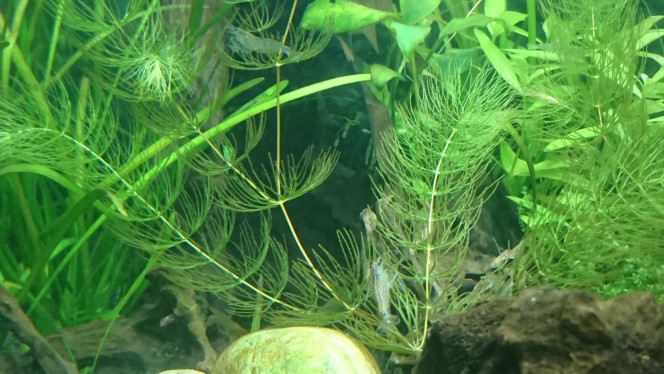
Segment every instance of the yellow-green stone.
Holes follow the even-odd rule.
[[[326,328],[307,327],[284,328],[263,330],[246,335],[232,343],[221,355],[215,365],[212,374],[242,374],[257,373],[270,374],[274,373],[303,374],[335,374],[339,373],[350,374],[380,374],[378,367],[372,356],[364,346],[348,336],[338,331]]]

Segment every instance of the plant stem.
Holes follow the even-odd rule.
[[[133,187],[139,189],[152,180],[177,159],[205,145],[210,140],[228,131],[238,124],[258,114],[273,108],[277,105],[277,98],[253,106],[245,111],[231,116],[209,130],[191,140],[170,154],[144,175]],[[349,84],[371,80],[370,74],[356,74],[332,79],[307,86],[280,96],[278,103],[282,104],[332,88]],[[121,177],[126,175],[170,145],[176,139],[161,139],[150,146],[130,160],[125,166],[99,184],[96,188],[107,189]]]

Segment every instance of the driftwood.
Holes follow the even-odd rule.
[[[75,365],[63,359],[35,328],[32,322],[24,312],[12,294],[0,283],[0,319],[5,321],[13,335],[19,340],[30,347],[32,353],[46,374],[77,374],[78,372]]]

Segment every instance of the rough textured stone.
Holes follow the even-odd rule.
[[[649,293],[628,294],[604,301],[588,293],[580,291],[562,291],[549,288],[537,288],[526,291],[517,298],[497,300],[480,304],[462,315],[446,316],[435,323],[420,362],[414,372],[418,374],[434,373],[503,374],[575,374],[664,373],[664,307]]]

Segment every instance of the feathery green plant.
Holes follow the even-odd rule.
[[[215,283],[241,285],[272,300],[276,299],[247,280],[265,261],[264,247],[255,244],[226,264],[215,258],[235,226],[235,212],[225,207],[226,182],[263,199],[252,203],[262,209],[300,196],[324,180],[337,159],[334,153],[305,154],[301,162],[282,161],[279,147],[272,167],[274,189],[258,196],[242,164],[261,137],[265,122],[252,117],[288,102],[336,86],[367,80],[369,75],[344,76],[281,94],[288,82],[279,82],[220,120],[216,118],[227,102],[262,82],[258,78],[231,88],[212,55],[221,53],[232,59],[237,50],[226,49],[213,32],[244,13],[242,5],[228,3],[204,13],[204,1],[179,2],[135,1],[125,3],[53,0],[36,3],[14,0],[0,7],[0,24],[4,42],[0,54],[0,182],[3,201],[0,279],[24,303],[43,333],[98,317],[113,321],[145,288],[145,275],[157,264],[165,268],[177,258],[176,268],[192,268],[201,263],[218,265],[224,274]],[[318,53],[330,37],[316,33],[289,35],[290,25],[281,42],[292,40],[290,56],[270,55],[271,67],[304,60]],[[266,2],[254,1],[245,17],[259,16]],[[137,254],[131,244],[151,254],[146,261],[136,261]],[[229,131],[245,122],[239,143]],[[263,286],[282,281],[282,277],[264,277]],[[269,226],[261,228],[262,237],[269,237]],[[214,80],[200,88],[200,79]],[[37,41],[46,41],[46,49]]]
[[[535,162],[537,200],[533,203],[530,197],[520,200],[529,230],[525,264],[531,261],[537,271],[531,275],[531,283],[545,282],[567,287],[581,287],[598,291],[607,296],[633,290],[652,289],[662,298],[662,288],[652,281],[652,274],[661,274],[662,245],[661,229],[664,218],[661,177],[664,172],[660,154],[662,128],[659,121],[658,75],[650,77],[641,72],[642,58],[647,57],[661,61],[661,57],[643,52],[643,47],[662,36],[662,31],[652,28],[661,17],[649,17],[638,23],[635,1],[602,1],[574,2],[562,0],[543,2],[548,29],[547,41],[541,45],[541,53],[548,56],[536,69],[537,79],[532,79],[527,114],[530,118],[522,125],[522,136],[529,145],[528,151]],[[631,274],[636,268],[651,284],[644,284]],[[630,287],[625,284],[626,275],[635,281]],[[614,281],[620,289],[610,286]]]
[[[535,1],[527,2],[527,15],[507,9],[507,1],[461,2],[462,7],[444,7],[451,12],[467,8],[449,21],[438,8],[439,2],[425,2],[428,14],[409,17],[411,1],[400,1],[399,12],[387,13],[345,1],[328,2],[320,0],[313,3],[305,15],[308,28],[319,28],[322,14],[332,14],[340,25],[335,32],[351,31],[380,22],[390,29],[395,40],[386,64],[394,70],[373,65],[373,92],[387,106],[398,106],[400,91],[395,87],[408,86],[405,102],[412,101],[414,107],[427,107],[427,89],[419,86],[430,75],[438,76],[444,89],[477,59],[486,58],[510,87],[522,96],[522,109],[513,121],[500,121],[509,134],[500,144],[500,162],[506,174],[504,181],[522,211],[527,236],[513,266],[517,274],[516,290],[533,284],[553,283],[563,287],[582,287],[608,294],[646,288],[661,292],[653,282],[661,272],[661,203],[658,199],[661,184],[658,145],[661,140],[661,71],[651,76],[640,73],[641,58],[651,58],[661,70],[662,58],[643,49],[663,34],[655,25],[662,17],[649,17],[637,23],[636,1],[591,1],[579,3],[565,0],[544,2],[546,40],[537,39]],[[400,320],[404,331],[416,332],[412,314],[391,313],[408,303],[424,303],[424,311],[432,308],[421,290],[408,300],[404,295],[416,289],[411,280],[423,280],[427,290],[425,259],[399,252],[417,246],[398,236],[420,234],[418,245],[425,244],[425,229],[405,220],[425,217],[417,212],[427,191],[411,189],[418,179],[411,176],[425,164],[434,165],[431,159],[410,160],[408,150],[393,157],[385,156],[381,166],[388,187],[378,188],[378,209],[388,213],[390,204],[400,208],[381,217],[388,224],[380,236],[378,248],[391,247],[391,251],[374,250],[368,259],[380,274],[387,273],[392,302],[380,308],[385,319],[376,331],[397,331],[396,322]],[[419,136],[431,136],[421,126],[439,121],[425,110],[406,117],[397,109],[392,117],[402,143],[386,140],[387,154],[405,144],[407,150],[429,149],[421,144]],[[419,347],[398,339],[388,349],[403,353],[406,346],[414,352]],[[448,263],[450,274],[457,268],[462,251]],[[623,288],[601,286],[606,279]],[[440,100],[452,106],[455,99],[444,97]],[[638,273],[626,279],[625,272],[636,269]],[[527,30],[519,28],[518,23],[527,19]],[[458,229],[464,225],[457,222],[446,230]],[[408,178],[398,178],[402,170],[409,171]],[[456,310],[451,297],[447,311]],[[389,189],[395,179],[398,193]],[[465,231],[459,231],[459,241],[463,243]],[[426,41],[437,35],[433,44]],[[411,125],[421,120],[420,128]],[[432,32],[434,22],[439,33]]]
[[[255,166],[249,157],[240,161],[234,156],[240,148],[229,140],[222,149],[213,149],[213,154],[198,154],[191,164],[201,170],[216,158],[224,160],[219,186],[210,186],[212,201],[205,200],[206,221],[197,232],[179,229],[169,217],[159,217],[169,230],[157,232],[152,221],[138,222],[120,230],[125,239],[145,248],[169,247],[169,251],[159,251],[161,266],[168,267],[167,277],[185,286],[216,293],[228,303],[236,315],[257,316],[274,325],[310,324],[343,326],[369,346],[410,355],[421,351],[429,324],[435,315],[452,309],[456,299],[459,260],[464,256],[468,232],[489,189],[479,181],[487,169],[493,143],[497,146],[504,121],[509,121],[511,114],[507,107],[513,99],[508,87],[486,69],[479,72],[452,74],[450,79],[428,77],[423,79],[422,100],[411,107],[405,106],[398,110],[405,126],[412,130],[400,136],[384,134],[390,145],[383,156],[383,171],[389,183],[379,188],[381,199],[375,222],[375,231],[359,242],[348,232],[340,232],[341,257],[321,248],[310,250],[300,240],[287,208],[287,202],[304,194],[322,182],[336,162],[336,155],[306,153],[300,161],[290,157],[281,160],[280,139],[274,157],[265,165]],[[284,244],[271,237],[268,217],[273,208],[284,216],[301,257],[288,260]],[[264,218],[259,226],[241,225],[239,241],[229,241],[235,213],[261,212]],[[238,36],[278,54],[285,54],[286,50],[275,45],[276,39],[258,41],[253,33]],[[252,47],[231,64],[236,67],[253,63],[260,67],[263,62],[250,57],[259,51]],[[287,58],[295,57],[296,49],[289,46]],[[284,103],[288,95],[278,95],[276,99]],[[255,26],[260,22],[241,21]],[[273,64],[279,72],[279,61]],[[199,196],[210,196],[200,190]],[[226,59],[238,58],[230,54]]]
[[[526,16],[507,12],[501,1],[487,1],[483,15],[474,14],[479,2],[450,7],[454,19],[437,18],[441,1],[427,1],[424,9],[402,0],[399,14],[375,13],[369,24],[383,20],[393,32],[400,55],[395,71],[373,69],[374,91],[393,107],[396,128],[383,132],[376,208],[363,211],[366,235],[360,239],[345,231],[339,233],[340,251],[307,248],[290,216],[288,203],[320,185],[334,168],[338,154],[310,149],[299,157],[282,155],[281,105],[332,87],[370,80],[369,74],[340,77],[286,93],[280,67],[318,54],[345,16],[319,19],[315,27],[292,24],[298,1],[286,10],[264,1],[229,3],[204,11],[204,1],[186,3],[139,0],[118,8],[105,2],[43,1],[44,8],[16,0],[0,10],[4,44],[0,44],[0,186],[2,193],[0,278],[36,316],[48,320],[50,307],[66,300],[57,321],[43,331],[101,316],[111,321],[138,295],[147,272],[158,265],[174,283],[217,294],[228,303],[230,312],[274,325],[332,325],[349,331],[368,346],[409,356],[421,353],[431,322],[441,314],[460,311],[492,292],[458,295],[460,265],[466,253],[469,232],[495,182],[486,180],[494,151],[501,149],[501,164],[510,176],[537,178],[519,202],[529,216],[527,243],[515,262],[517,277],[527,284],[543,282],[593,287],[609,273],[611,261],[624,260],[629,266],[661,257],[662,200],[657,108],[661,108],[659,74],[638,77],[639,56],[662,59],[639,51],[653,39],[654,18],[636,24],[633,3],[593,2],[579,8],[569,0],[547,2],[548,39],[529,48],[515,48],[514,33],[537,43],[532,19],[526,32],[514,26]],[[218,114],[262,82],[258,78],[228,88],[225,69],[276,69],[276,83],[231,113]],[[276,139],[273,153],[260,165],[252,155],[265,129],[264,119],[255,116],[276,108]],[[299,256],[291,259],[285,243],[272,235],[271,214],[283,215]],[[395,94],[399,76],[414,77],[404,101]],[[148,252],[146,262],[132,262],[134,246]],[[82,280],[107,286],[99,291],[76,287]],[[439,33],[432,47],[425,40],[435,20]],[[288,20],[284,29],[275,31],[276,17],[282,12]],[[121,263],[138,265],[126,274],[112,271]],[[549,173],[543,162],[556,163],[564,175]],[[474,64],[481,50],[491,65]],[[200,84],[205,79],[220,80],[220,85]],[[47,49],[35,43],[41,38],[49,41]],[[517,93],[522,95],[520,111],[515,106]],[[345,1],[315,3],[334,7]],[[119,253],[126,262],[110,262]],[[220,53],[220,66],[210,60]]]
[[[469,233],[476,221],[483,202],[494,187],[483,180],[489,166],[493,147],[501,141],[504,123],[512,120],[515,113],[510,109],[514,96],[508,86],[488,67],[467,75],[459,72],[457,76],[444,81],[439,78],[425,78],[422,82],[422,92],[416,106],[399,108],[399,113],[406,131],[399,135],[386,135],[385,153],[379,157],[384,185],[376,185],[378,197],[375,233],[368,233],[373,255],[374,281],[378,281],[376,274],[376,267],[393,277],[391,302],[402,325],[387,328],[386,339],[398,343],[392,351],[412,354],[418,352],[423,348],[429,325],[437,315],[461,310],[468,301],[458,296],[459,281],[463,275],[458,272],[467,249]],[[383,309],[383,326],[386,316]]]

